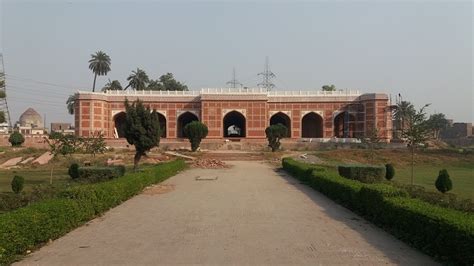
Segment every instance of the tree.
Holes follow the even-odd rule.
[[[69,96],[66,102],[68,113],[72,115],[73,113],[74,115],[76,101],[77,99],[77,94],[74,94]]]
[[[392,180],[395,175],[395,169],[393,165],[391,164],[387,164],[385,165],[386,171],[386,173],[385,178],[388,180]]]
[[[137,69],[136,71],[132,71],[132,73],[127,79],[128,82],[129,80],[129,84],[123,89],[125,90],[129,87],[130,87],[136,90],[145,90],[149,81],[148,74],[147,76],[146,72],[138,68]]]
[[[123,90],[121,83],[117,80],[115,80],[111,81],[110,78],[108,81],[102,89],[103,92],[110,90]]]
[[[10,135],[10,136],[8,140],[11,144],[14,147],[18,147],[22,145],[24,143],[25,139],[23,135],[20,132],[16,131]]]
[[[414,105],[411,103],[407,101],[400,101],[402,102],[398,103],[395,109],[394,116],[396,124],[396,128],[402,132],[404,131],[405,124],[408,117],[413,115],[416,111]]]
[[[93,133],[91,137],[85,138],[82,141],[82,146],[85,152],[91,154],[92,154],[94,158],[96,154],[100,153],[104,153],[107,149],[105,141],[102,133],[98,132],[95,134]]]
[[[50,152],[55,159],[59,154],[64,156],[72,154],[76,152],[80,149],[82,143],[82,139],[75,136],[76,135],[71,135],[55,134],[53,138],[49,138],[45,137],[45,142],[50,146]],[[54,164],[51,164],[50,183],[52,185],[53,179]]]
[[[322,91],[336,91],[336,89],[335,85],[323,85],[322,87]]]
[[[203,123],[199,121],[193,121],[189,123],[184,127],[184,133],[185,135],[189,140],[191,144],[191,148],[194,153],[199,147],[202,139],[206,137],[208,133],[208,127]]]
[[[374,125],[373,129],[366,133],[366,137],[362,139],[362,142],[366,144],[369,151],[369,160],[372,162],[374,162],[375,158],[375,149],[378,144],[380,141],[379,132],[378,128]]]
[[[150,81],[147,87],[147,90],[168,91],[187,91],[188,87],[175,79],[172,73],[168,73],[161,76],[160,76],[159,80],[150,80]]]
[[[111,60],[109,56],[104,52],[102,51],[95,52],[97,53],[91,55],[91,59],[89,61],[89,69],[94,73],[93,92],[95,91],[95,87],[96,81],[97,76],[107,75],[107,73],[111,70],[110,66],[111,64]]]
[[[15,194],[19,194],[23,189],[24,187],[24,178],[21,176],[15,175],[12,180],[11,185],[12,190]]]
[[[125,132],[125,137],[128,143],[135,146],[134,169],[136,170],[141,157],[145,155],[151,148],[159,146],[160,136],[161,134],[158,114],[154,109],[152,113],[149,107],[145,107],[139,99],[131,104],[126,99],[125,103],[126,111]]]
[[[426,109],[429,105],[428,103],[418,111],[413,112],[409,112],[407,116],[403,119],[407,119],[404,121],[405,125],[404,129],[402,132],[402,137],[405,138],[407,143],[411,150],[412,159],[411,180],[411,184],[413,184],[414,172],[414,156],[416,147],[425,142],[428,138],[430,131],[426,118],[425,107]]]
[[[282,124],[278,123],[279,124],[271,125],[265,129],[266,137],[269,143],[268,145],[271,149],[273,153],[274,152],[279,149],[281,144],[280,140],[287,137],[288,135],[288,128]]]
[[[5,123],[6,121],[5,112],[4,111],[0,111],[0,123]]]
[[[448,126],[448,121],[443,113],[439,113],[431,115],[430,116],[427,122],[429,127],[432,131],[433,132],[433,136],[435,139],[439,139],[440,134],[441,130],[446,129]]]
[[[438,177],[435,183],[436,188],[441,192],[444,193],[452,189],[452,182],[448,173],[446,169],[442,169],[439,173]]]
[[[147,85],[147,90],[158,91],[162,90],[163,87],[159,80],[150,80],[148,86]]]

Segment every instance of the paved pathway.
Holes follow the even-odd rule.
[[[416,251],[316,192],[261,162],[231,162],[235,165],[229,169],[194,169],[186,171],[170,179],[155,189],[135,197],[97,219],[44,247],[25,258],[19,264],[50,265],[109,264],[279,264],[333,265],[337,264],[376,265],[385,264],[428,265],[435,264],[430,258]],[[201,179],[218,179],[214,180],[196,180],[197,176]]]

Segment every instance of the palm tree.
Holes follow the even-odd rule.
[[[74,94],[69,96],[66,102],[67,106],[68,113],[72,115],[73,113],[74,115],[75,104],[77,96],[78,95]]]
[[[112,81],[109,79],[108,81],[102,89],[103,93],[104,92],[108,90],[123,90],[122,86],[118,80],[114,80]]]
[[[413,104],[407,101],[400,101],[402,102],[398,103],[395,109],[394,117],[396,122],[397,128],[399,130],[404,131],[404,127],[408,118],[409,117],[415,113],[416,111]]]
[[[99,51],[94,54],[91,55],[92,58],[89,61],[89,69],[94,73],[93,92],[95,91],[95,87],[96,81],[97,76],[105,75],[111,70],[110,66],[111,64],[111,60],[109,56],[105,53],[101,51]]]
[[[146,73],[142,70],[138,68],[137,69],[136,71],[132,71],[132,74],[126,79],[130,82],[129,83],[124,89],[125,90],[129,87],[130,87],[136,90],[145,90],[149,81],[149,79]]]

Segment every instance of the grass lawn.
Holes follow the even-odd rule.
[[[474,154],[462,154],[449,151],[417,151],[415,157],[414,180],[414,185],[420,185],[431,191],[437,191],[434,185],[440,169],[447,169],[453,184],[453,190],[449,192],[459,195],[462,198],[468,198],[474,200]],[[372,155],[370,151],[361,149],[346,150],[342,150],[320,151],[315,153],[315,155],[331,164],[335,165],[347,163],[380,164],[390,163],[394,164],[396,171],[394,181],[411,184],[411,156],[409,151],[404,149],[394,150],[376,150]]]
[[[0,192],[11,192],[11,181],[14,175],[19,175],[25,178],[25,186],[24,190],[29,191],[34,185],[43,184],[49,184],[51,171],[50,169],[12,169],[10,170],[0,170]],[[67,173],[67,169],[61,168],[63,169],[55,169],[53,173],[53,184],[57,184],[59,182],[63,183],[70,179]]]

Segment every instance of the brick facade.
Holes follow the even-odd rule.
[[[132,101],[139,99],[159,113],[167,132],[163,135],[167,139],[175,139],[181,137],[181,130],[185,123],[194,120],[200,120],[208,126],[209,130],[208,139],[220,139],[227,138],[230,133],[229,125],[236,125],[241,135],[229,135],[247,139],[265,139],[265,128],[272,123],[283,122],[289,127],[291,139],[310,138],[332,138],[336,137],[355,138],[360,138],[367,135],[373,128],[377,127],[379,136],[387,140],[391,139],[391,123],[388,98],[386,94],[360,94],[356,92],[265,92],[258,89],[211,89],[197,91],[182,92],[138,91],[114,91],[106,93],[79,92],[75,108],[75,125],[76,135],[87,136],[92,132],[101,131],[107,139],[120,137],[120,125],[124,115],[124,103],[125,99]]]

